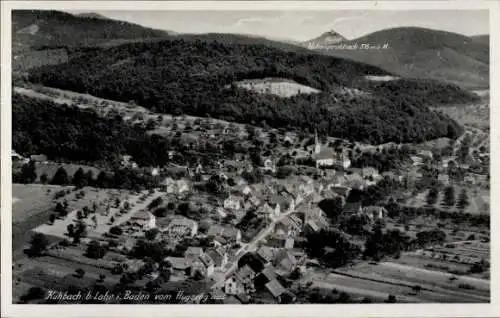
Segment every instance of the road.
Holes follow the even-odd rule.
[[[211,287],[212,290],[223,285],[226,279],[230,276],[237,270],[238,266],[238,262],[242,256],[249,252],[253,252],[257,250],[258,244],[260,242],[265,238],[273,231],[276,224],[283,219],[288,216],[296,212],[297,208],[306,203],[306,200],[303,200],[300,204],[296,205],[294,209],[282,214],[278,215],[277,217],[271,216],[271,223],[264,229],[250,242],[244,245],[237,251],[235,260],[227,266],[223,274],[219,276],[219,279],[215,281]]]

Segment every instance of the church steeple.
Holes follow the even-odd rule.
[[[321,147],[318,136],[317,131],[316,129],[315,131],[315,146],[314,151],[316,154],[320,153],[321,149]]]

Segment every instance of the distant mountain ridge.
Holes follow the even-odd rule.
[[[472,39],[477,42],[480,43],[487,45],[489,45],[490,41],[490,39],[489,35],[485,34],[486,35],[479,35],[471,36]]]
[[[309,49],[322,49],[330,47],[328,46],[339,44],[339,43],[347,41],[347,39],[335,31],[331,30],[326,32],[322,34],[318,37],[308,41],[302,42],[301,45]]]
[[[132,23],[110,19],[99,14],[95,13],[70,14],[70,13],[58,11],[32,10],[12,10],[12,36],[13,50],[18,51],[44,48],[67,47],[80,47],[104,43],[111,41],[164,37],[172,34],[167,31],[148,28]]]
[[[315,46],[323,36],[302,43],[303,46],[328,55],[346,58],[380,67],[396,74],[407,77],[422,77],[440,80],[460,85],[467,88],[489,88],[489,46],[485,36],[475,38],[449,32],[415,27],[401,27],[378,31],[352,40],[343,40],[329,45],[324,42],[320,45]],[[363,44],[373,46],[389,45],[384,49],[362,49]]]

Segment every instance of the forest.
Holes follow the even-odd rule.
[[[119,115],[113,118],[101,117],[92,110],[85,110],[75,107],[57,105],[50,101],[32,98],[13,93],[12,102],[12,147],[21,154],[27,156],[41,153],[47,155],[49,160],[60,161],[69,161],[78,163],[94,163],[107,168],[115,168],[121,159],[121,155],[130,154],[142,166],[154,166],[164,164],[168,161],[168,151],[171,147],[169,140],[160,136],[147,134],[142,126],[129,126]]]
[[[374,83],[366,80],[365,75],[390,75],[385,71],[368,65],[329,56],[291,51],[287,52],[261,44],[237,44],[183,38],[156,42],[132,43],[110,48],[93,49],[63,64],[52,66],[46,66],[30,71],[29,81],[45,85],[125,102],[131,101],[157,112],[201,116],[209,116],[242,123],[250,123],[278,128],[298,128],[311,133],[316,128],[320,134],[376,144],[388,142],[417,142],[443,137],[456,138],[461,132],[459,125],[444,115],[433,112],[427,106],[475,102],[478,97],[455,86],[431,80],[415,79],[404,79],[383,83]],[[254,92],[233,86],[234,81],[267,77],[286,78],[319,89],[322,93],[311,95],[301,94],[288,98]],[[345,93],[345,89],[356,89],[364,93],[351,95]]]

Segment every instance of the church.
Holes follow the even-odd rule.
[[[350,167],[351,163],[350,159],[349,159],[344,150],[340,153],[338,153],[331,148],[330,147],[322,148],[318,138],[317,132],[315,132],[315,143],[314,152],[312,157],[316,163],[316,168],[326,167],[330,167],[338,169],[346,169]]]

